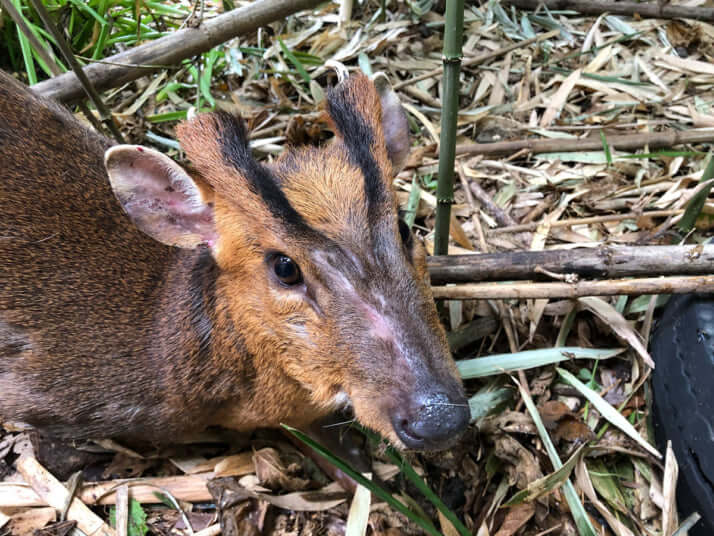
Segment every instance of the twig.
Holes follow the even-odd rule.
[[[556,152],[573,152],[602,150],[603,146],[601,138],[597,136],[590,136],[585,138],[571,139],[526,139],[489,143],[473,143],[456,145],[456,154],[507,155],[525,149],[533,153]],[[670,147],[681,144],[709,143],[714,141],[714,130],[690,130],[688,131],[673,131],[650,133],[635,133],[623,135],[608,136],[607,141],[611,149],[628,150],[636,150],[648,145],[650,150]]]
[[[27,24],[21,14],[10,0],[0,0],[0,6],[8,13],[19,29],[28,40],[34,51],[46,65],[54,77],[63,73],[57,64],[53,55],[50,55],[51,51],[44,46],[36,37]],[[81,111],[86,118],[98,132],[102,132],[101,124],[89,110],[84,102],[80,101],[78,104]]]
[[[119,143],[125,143],[124,138],[114,123],[110,112],[104,104],[93,84],[89,81],[75,57],[69,45],[60,31],[50,17],[46,9],[40,0],[30,0],[33,6],[40,17],[45,27],[54,38],[56,43],[64,57],[71,67],[75,75],[81,83],[83,89],[98,110],[103,123]]]
[[[116,526],[117,536],[127,536],[128,532],[129,506],[128,486],[125,483],[117,488],[116,497]]]
[[[22,456],[17,462],[18,470],[43,502],[59,510],[63,507],[68,491],[62,484],[33,458],[28,456]],[[74,499],[68,512],[68,519],[76,521],[79,529],[89,536],[116,536],[115,531],[78,499]]]
[[[294,13],[320,4],[323,0],[259,0],[204,22],[199,28],[187,28],[174,32],[167,36],[129,49],[104,60],[132,66],[128,67],[123,65],[94,63],[84,68],[85,73],[96,89],[101,91],[127,83],[158,69],[158,65],[171,65],[209,50],[215,46],[235,37],[246,34],[274,21],[283,19]],[[74,73],[65,74],[37,84],[33,88],[36,92],[63,102],[72,102],[83,97],[82,87]]]
[[[507,226],[512,226],[516,224],[513,218],[504,211],[493,201],[491,197],[477,182],[472,180],[473,181],[468,181],[469,187],[471,192],[481,204],[487,213],[493,217],[500,225]]]
[[[687,245],[683,246],[604,246],[593,248],[580,248],[564,250],[522,251],[466,255],[437,256],[428,258],[428,267],[432,284],[461,283],[481,281],[496,281],[546,279],[543,274],[576,274],[582,278],[615,278],[660,275],[705,275],[714,273],[714,245]]]
[[[714,276],[676,276],[670,277],[589,281],[583,281],[571,284],[565,283],[535,283],[531,282],[515,283],[482,283],[432,287],[434,297],[438,299],[531,299],[554,298],[573,298],[589,296],[702,293],[714,293]]]
[[[478,56],[462,60],[462,67],[466,67],[478,65],[506,54],[512,51],[549,39],[558,35],[561,30],[553,30],[539,36],[515,43],[503,48]],[[398,83],[393,86],[394,91],[401,88],[432,77],[440,76],[443,72],[444,68],[442,66],[433,70],[418,76]]]
[[[644,217],[666,217],[680,215],[685,211],[680,209],[678,210],[658,210],[638,212],[581,218],[575,218],[560,220],[550,223],[550,228],[568,227],[576,225],[589,225],[593,224],[620,221],[628,219],[638,219]],[[488,231],[489,235],[535,231],[541,223],[538,222],[527,223],[492,229]]]
[[[542,5],[551,10],[573,10],[588,15],[598,15],[605,13],[616,15],[637,15],[643,18],[673,19],[678,18],[691,19],[701,21],[714,21],[714,9],[710,8],[681,6],[667,3],[653,2],[600,1],[596,2],[589,0],[504,0],[504,3],[512,5],[521,9],[534,10]]]

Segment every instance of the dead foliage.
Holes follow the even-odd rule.
[[[714,127],[714,68],[711,63],[714,26],[703,22],[581,15],[568,11],[525,12],[486,2],[466,7],[464,59],[494,53],[489,62],[463,67],[460,90],[459,143],[488,143],[534,137],[568,141],[595,136],[603,147],[596,151],[534,153],[523,151],[498,158],[462,153],[457,158],[458,183],[452,221],[453,253],[535,250],[611,244],[645,245],[701,242],[713,226],[714,203],[706,202],[694,232],[683,238],[676,224],[699,184],[705,162],[704,147],[681,147],[665,151],[621,151],[607,143],[609,136]],[[507,375],[466,382],[470,394],[497,390],[506,396],[475,424],[481,434],[471,433],[450,452],[409,456],[411,463],[475,535],[578,534],[562,486],[512,506],[503,506],[513,495],[556,471],[522,396],[531,397],[563,463],[574,455],[570,479],[598,533],[620,536],[657,533],[677,525],[671,478],[662,478],[665,463],[609,422],[552,365],[514,374],[520,390]],[[242,115],[248,124],[255,153],[269,159],[290,144],[323,143],[329,136],[321,107],[325,86],[335,81],[328,62],[385,73],[394,85],[440,67],[443,38],[443,2],[391,0],[382,14],[376,1],[355,4],[349,17],[335,3],[270,26],[247,38],[224,44],[209,68],[206,55],[191,63],[107,92],[104,97],[123,133],[133,141],[175,151],[171,114],[209,103],[194,74],[215,69],[209,92],[217,107]],[[290,534],[344,534],[350,499],[279,434],[260,434],[235,452],[224,437],[209,436],[202,443],[137,454],[91,443],[75,455],[88,481],[133,478],[178,477],[140,495],[152,534]],[[605,361],[571,360],[558,365],[598,392],[632,424],[637,435],[650,440],[647,340],[660,299],[644,296],[570,300],[447,301],[443,317],[451,331],[480,320],[485,327],[459,343],[459,359],[563,345],[591,348],[628,347],[626,353]],[[430,248],[432,243],[441,93],[439,75],[399,86],[398,93],[409,116],[414,137],[411,158],[393,183],[405,208],[414,211],[416,229]],[[69,475],[45,449],[34,447],[25,433],[7,426],[0,445],[0,534],[67,534],[53,509],[3,504],[22,487],[12,464],[23,454],[39,455],[41,463]],[[367,525],[369,535],[420,534],[405,517],[373,498]],[[387,489],[437,521],[437,511],[390,464],[376,463]],[[508,45],[558,29],[548,40],[499,54]],[[76,496],[90,505],[101,500],[87,492],[87,483]],[[535,223],[535,229],[493,232],[496,228]],[[407,207],[411,190],[420,188],[419,202]],[[106,521],[110,508],[99,505],[93,509]],[[222,8],[207,2],[205,17]],[[455,533],[442,518],[443,534]],[[613,215],[598,222],[582,219]]]

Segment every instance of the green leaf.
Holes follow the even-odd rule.
[[[145,536],[148,532],[148,527],[146,524],[146,514],[138,501],[132,498],[129,504],[129,512],[127,530],[127,536]],[[110,510],[110,523],[112,527],[116,528],[116,507],[112,506]]]
[[[493,390],[490,386],[486,386],[469,398],[469,403],[471,418],[472,421],[476,421],[494,412],[498,407],[511,400],[513,396],[513,390],[502,386]]]
[[[410,230],[414,224],[421,195],[421,187],[420,189],[418,178],[414,177],[412,183],[407,205],[405,212],[404,219],[405,223],[409,226]]]
[[[683,232],[688,232],[693,229],[697,219],[705,203],[711,189],[711,183],[697,192],[690,200],[681,219],[678,224],[678,228]],[[710,156],[710,159],[700,179],[700,184],[710,180],[714,175],[714,156]]]
[[[579,532],[580,536],[598,536],[573,485],[568,479],[563,486],[563,492]],[[540,416],[530,395],[519,382],[516,381],[523,400],[536,426],[537,430],[553,466],[556,470],[560,469],[563,465],[551,440],[547,432]]]
[[[528,484],[526,488],[517,493],[502,506],[513,506],[525,502],[530,502],[557,489],[567,482],[575,466],[583,453],[585,445],[581,445],[565,464],[554,472],[536,480]]]
[[[215,100],[211,93],[211,83],[214,64],[220,56],[220,52],[218,48],[214,48],[204,55],[204,65],[199,82],[199,86],[201,94],[208,103],[211,109],[215,107]]]
[[[278,37],[278,42],[282,51],[286,57],[295,67],[297,71],[305,82],[309,84],[311,79],[309,75],[300,61],[296,57],[287,47],[281,38]]]
[[[623,349],[599,349],[572,347],[555,348],[525,351],[512,354],[501,354],[478,358],[457,361],[456,363],[462,378],[469,379],[505,373],[538,367],[573,359],[605,359],[613,357],[622,353]]]
[[[37,83],[38,79],[33,60],[32,49],[28,40],[17,26],[17,31],[18,41],[19,41],[26,73],[28,77],[28,84],[31,86]],[[21,4],[19,0],[14,0],[14,5],[17,11],[21,13]]]
[[[662,458],[661,454],[641,436],[628,420],[596,392],[585,385],[567,370],[557,367],[556,370],[562,379],[574,387],[588,400],[589,400],[605,419],[621,430],[632,439],[642,446],[646,450],[658,458]]]

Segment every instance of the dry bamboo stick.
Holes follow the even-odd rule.
[[[127,484],[123,484],[117,488],[116,497],[116,526],[117,536],[128,536],[129,509],[129,492]]]
[[[668,217],[683,214],[684,210],[680,209],[674,210],[656,210],[589,217],[566,219],[553,222],[548,225],[552,228],[567,227],[575,225],[589,225],[593,224],[620,221],[627,219],[638,219],[642,217]],[[535,231],[541,223],[539,222],[530,222],[528,223],[491,229],[487,234],[489,235]]]
[[[85,504],[116,504],[116,491],[120,485],[126,483],[129,487],[129,496],[142,503],[157,503],[161,502],[155,493],[164,489],[177,499],[192,502],[200,502],[213,501],[206,485],[207,475],[184,475],[182,476],[109,481],[84,484],[78,494],[78,498]],[[19,507],[42,506],[47,504],[31,487],[16,483],[0,483],[0,507]]]
[[[593,279],[674,275],[705,275],[714,274],[714,244],[678,246],[605,246],[562,250],[520,251],[483,254],[454,255],[430,257],[427,262],[432,284],[463,283],[480,281],[539,280],[552,278],[553,274],[564,275],[574,274],[580,277]]]
[[[575,283],[556,282],[546,283],[521,282],[517,283],[482,283],[432,287],[434,297],[438,299],[532,299],[555,298],[575,298],[589,296],[701,293],[714,293],[714,276],[674,276],[669,277],[589,281],[582,281]]]
[[[514,43],[503,48],[474,57],[464,59],[462,62],[462,67],[475,66],[506,54],[510,52],[556,36],[561,32],[558,30],[553,30],[536,37]],[[396,90],[423,80],[434,77],[439,76],[443,73],[443,65],[428,72],[393,85],[393,89]]]
[[[22,456],[17,462],[18,470],[40,498],[43,504],[47,504],[58,510],[63,508],[69,494],[68,490],[52,475],[33,458],[28,456]],[[88,536],[116,536],[115,531],[93,512],[79,499],[75,497],[67,513],[67,519],[76,521],[78,528]]]
[[[456,154],[509,155],[525,149],[533,153],[594,151],[603,149],[603,143],[600,137],[590,136],[585,138],[571,139],[526,139],[489,143],[472,143],[456,145]],[[700,143],[711,143],[714,139],[714,130],[691,130],[687,131],[672,131],[649,133],[635,133],[611,136],[607,136],[607,143],[611,148],[623,150],[636,150],[648,145],[651,150],[670,147],[681,144]]]
[[[195,56],[237,36],[246,34],[274,21],[283,19],[293,13],[316,6],[323,0],[259,0],[204,22],[197,28],[187,28],[172,33],[164,37],[130,49],[105,59],[105,62],[89,64],[83,70],[98,91],[118,86],[160,69],[177,64],[184,59]],[[65,103],[84,98],[83,88],[74,73],[68,72],[37,84],[32,88],[38,93]]]
[[[595,2],[589,0],[504,0],[504,2],[522,9],[533,10],[543,5],[550,10],[574,10],[586,15],[598,15],[605,13],[616,15],[637,15],[643,18],[673,19],[680,18],[714,22],[714,9],[705,7],[690,7],[672,4],[656,2],[601,1]]]

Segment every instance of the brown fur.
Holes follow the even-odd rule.
[[[74,437],[109,436],[166,440],[213,423],[243,430],[286,423],[302,427],[335,409],[335,396],[343,390],[351,397],[359,420],[398,443],[388,415],[417,389],[428,389],[432,383],[459,394],[461,390],[429,289],[423,247],[405,252],[398,235],[395,200],[389,186],[392,169],[383,138],[379,97],[366,77],[355,77],[345,94],[347,105],[356,107],[375,137],[370,152],[377,164],[387,196],[374,212],[367,211],[364,178],[342,136],[325,148],[291,149],[269,168],[291,206],[331,246],[316,245],[307,237],[294,235],[248,184],[245,171],[227,162],[220,141],[223,126],[217,116],[205,115],[178,127],[180,141],[197,172],[205,200],[212,202],[217,245],[189,250],[164,246],[138,231],[122,211],[107,182],[101,156],[110,143],[84,128],[62,109],[34,95],[6,76],[0,77],[0,417],[30,422],[60,436]],[[265,260],[268,251],[278,251],[294,259],[308,282],[303,293],[277,287]],[[393,343],[372,336],[365,306],[390,318],[401,341],[418,359],[408,367]],[[339,291],[339,281],[349,281],[350,292]]]

